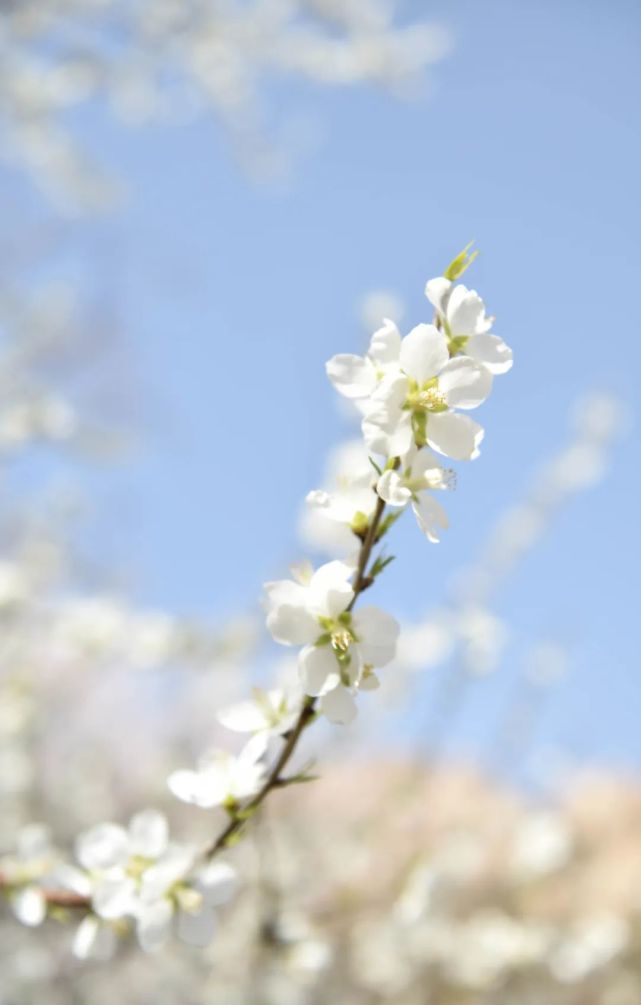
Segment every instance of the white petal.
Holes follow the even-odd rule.
[[[10,901],[12,910],[16,918],[23,924],[32,927],[40,925],[46,916],[46,900],[41,890],[33,886],[29,886],[10,894]]]
[[[492,373],[496,375],[506,373],[512,367],[513,359],[512,349],[499,337],[491,334],[478,334],[469,338],[465,346],[465,354],[482,364]]]
[[[214,910],[205,904],[200,912],[194,913],[182,910],[178,911],[178,935],[185,942],[190,945],[203,948],[210,944],[214,934],[216,925],[216,916]]]
[[[397,421],[393,423],[386,419],[384,424],[380,423],[378,415],[373,414],[363,419],[362,430],[366,445],[373,452],[383,454],[386,458],[401,456],[409,450],[413,442],[413,436],[410,411],[399,411]]]
[[[129,856],[129,839],[125,830],[119,826],[108,822],[97,826],[79,836],[76,842],[76,855],[81,864],[88,869],[102,869],[125,864]]]
[[[368,358],[349,354],[342,354],[335,356],[326,363],[326,371],[329,378],[340,393],[349,398],[359,398],[368,396],[376,385],[377,380],[374,366]]]
[[[350,581],[354,571],[351,567],[340,561],[334,561],[325,564],[317,569],[312,578],[309,588],[309,598],[310,608],[319,616],[335,618],[344,611],[353,598],[354,592]],[[316,638],[320,633],[317,626]]]
[[[187,803],[204,808],[211,808],[224,800],[226,794],[222,785],[212,786],[209,774],[187,770],[179,770],[172,773],[168,779],[168,786],[171,792],[179,799]]]
[[[80,924],[75,934],[73,944],[73,954],[80,959],[109,960],[113,955],[116,945],[116,936],[113,929],[92,915],[87,915]]]
[[[170,900],[165,897],[155,902],[140,906],[136,913],[137,923],[136,928],[138,940],[142,949],[148,952],[154,952],[160,949],[165,943],[170,935],[172,922],[174,914],[174,909]]]
[[[447,302],[452,286],[452,282],[444,277],[437,277],[428,281],[425,288],[425,295],[441,316],[445,315]]]
[[[471,409],[476,407],[486,400],[492,388],[492,376],[487,368],[464,356],[456,356],[449,361],[440,374],[438,381],[438,389],[445,394],[449,405],[456,408]]]
[[[284,605],[275,608],[267,615],[266,624],[269,631],[275,641],[284,645],[301,645],[313,642],[319,633],[319,627],[316,619],[305,607]]]
[[[359,641],[358,645],[363,661],[378,667],[383,666],[390,662],[394,657],[400,629],[398,623],[391,615],[375,606],[368,606],[360,609],[354,614],[353,621],[354,629]]]
[[[162,899],[174,884],[182,880],[192,869],[196,855],[194,847],[183,845],[172,845],[158,862],[145,870],[141,878],[139,897],[141,903],[154,903]]]
[[[43,885],[48,889],[60,888],[71,891],[85,897],[90,897],[93,887],[90,877],[85,873],[71,865],[61,863],[51,871],[43,882]]]
[[[265,711],[253,701],[244,701],[217,712],[217,719],[225,727],[236,732],[255,732],[266,728],[268,723]]]
[[[447,318],[452,336],[473,335],[488,331],[491,326],[491,320],[486,316],[484,303],[476,291],[467,289],[464,285],[457,285],[450,294],[447,306]]]
[[[439,539],[439,529],[447,529],[448,525],[448,518],[446,512],[436,499],[427,493],[421,493],[417,502],[413,502],[413,509],[420,527],[432,543],[438,543]]]
[[[330,645],[320,647],[308,646],[301,650],[299,657],[299,665],[301,680],[305,693],[311,696],[317,696],[323,694],[327,689],[335,687],[340,680],[336,657]]]
[[[151,809],[140,812],[133,817],[129,826],[130,854],[152,859],[158,858],[166,850],[168,842],[168,824],[164,814]]]
[[[397,361],[399,358],[401,343],[401,337],[398,329],[395,323],[388,319],[384,319],[383,326],[373,334],[369,347],[368,354],[375,363],[383,365],[388,365]]]
[[[441,454],[457,460],[467,460],[477,458],[480,452],[479,447],[484,435],[483,428],[467,416],[451,412],[430,415],[427,424],[427,439],[430,446]]]
[[[357,712],[356,702],[350,692],[344,687],[340,685],[321,697],[320,702],[320,710],[332,722],[338,724],[348,724],[352,722],[356,716]]]
[[[234,868],[226,862],[220,861],[209,863],[197,872],[195,879],[195,886],[202,894],[208,906],[219,906],[228,902],[233,896],[238,886],[237,874]]]
[[[407,487],[403,485],[401,477],[397,471],[387,469],[380,478],[377,484],[377,493],[387,503],[394,506],[404,506],[411,498],[411,492]]]
[[[136,887],[134,880],[130,877],[123,875],[116,878],[107,878],[100,880],[95,884],[92,899],[92,905],[96,914],[101,918],[113,920],[124,917],[132,912]]]
[[[437,375],[449,359],[449,354],[446,337],[434,326],[429,324],[418,324],[402,341],[400,356],[400,361],[404,371],[421,385],[428,380]]]

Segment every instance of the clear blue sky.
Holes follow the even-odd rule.
[[[212,122],[128,132],[98,118],[83,124],[95,149],[129,181],[130,201],[115,218],[76,227],[73,236],[85,265],[76,270],[112,303],[130,338],[134,372],[148,416],[144,449],[129,466],[90,477],[104,504],[98,523],[101,548],[135,570],[138,598],[191,612],[226,614],[251,606],[264,579],[280,575],[299,551],[293,530],[301,499],[319,480],[325,450],[346,431],[322,365],[332,353],[362,348],[356,306],[363,293],[382,287],[396,291],[407,304],[407,323],[428,319],[423,283],[472,237],[482,250],[469,281],[481,291],[517,358],[513,373],[499,381],[482,417],[487,433],[481,460],[459,468],[459,488],[448,502],[452,528],[439,548],[424,546],[409,519],[378,598],[404,616],[418,615],[440,599],[447,576],[473,556],[499,510],[522,491],[533,468],[559,447],[572,398],[595,386],[617,392],[635,414],[641,368],[639,304],[641,9],[635,1],[451,0],[404,5],[408,17],[435,16],[453,33],[453,53],[433,71],[430,98],[404,104],[376,91],[332,92],[282,85],[273,91],[284,115],[306,116],[323,124],[323,143],[300,160],[287,186],[253,187],[230,158],[225,139]],[[497,601],[497,611],[511,622],[516,640],[501,677],[474,696],[457,745],[474,747],[503,704],[520,651],[544,634],[571,641],[575,669],[540,726],[542,741],[641,766],[641,670],[638,665],[638,608],[641,591],[638,502],[641,476],[637,426],[614,451],[609,480],[571,506]]]

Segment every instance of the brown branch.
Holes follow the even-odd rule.
[[[285,738],[285,743],[265,782],[257,794],[242,806],[234,810],[234,814],[227,825],[205,852],[205,857],[210,858],[232,842],[239,834],[249,819],[260,806],[272,790],[283,786],[281,773],[290,760],[304,731],[314,718],[316,701],[315,697],[305,696],[297,721]],[[360,548],[354,583],[354,595],[346,610],[351,612],[360,594],[370,585],[366,572],[386,505],[384,500],[379,497],[372,519]]]

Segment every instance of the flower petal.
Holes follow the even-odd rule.
[[[353,598],[354,594],[351,581],[354,571],[352,567],[343,562],[333,561],[320,566],[313,575],[309,588],[309,607],[318,616],[334,618],[344,611]],[[319,633],[317,625],[316,630],[316,638]]]
[[[438,374],[448,361],[449,355],[446,337],[432,324],[419,324],[403,339],[400,354],[401,365],[406,374],[414,379],[420,385]]]
[[[336,658],[331,647],[328,645],[319,647],[315,646],[307,646],[300,651],[299,658],[299,666],[302,684],[305,693],[311,696],[321,696],[325,691],[334,687],[339,683],[340,679]]]
[[[483,428],[466,415],[448,411],[443,413],[430,415],[427,425],[427,438],[429,445],[439,453],[457,460],[466,460],[473,459],[479,456],[479,447],[484,435]]]
[[[434,497],[427,493],[421,493],[417,501],[413,502],[413,509],[421,529],[432,543],[439,543],[439,529],[447,529],[449,524],[447,513]]]
[[[431,279],[426,283],[425,292],[426,297],[432,304],[440,315],[444,316],[446,312],[447,302],[452,286],[451,281],[442,276]]]
[[[397,325],[392,321],[386,318],[383,322],[383,326],[374,333],[371,339],[368,354],[374,362],[383,365],[388,365],[398,361],[401,344],[401,337]]]
[[[164,897],[154,902],[141,905],[136,912],[136,932],[141,948],[147,952],[156,952],[165,944],[171,932],[171,927],[174,914],[174,908],[172,902]]]
[[[266,624],[269,631],[275,641],[284,645],[302,645],[314,641],[318,634],[318,624],[313,615],[303,606],[287,604],[281,604],[272,608],[267,615]]]
[[[149,859],[156,859],[166,850],[169,836],[167,820],[163,814],[157,811],[149,809],[136,814],[132,819],[129,826],[130,853]]]
[[[211,862],[199,870],[195,878],[195,886],[202,894],[206,903],[210,906],[219,906],[228,902],[233,896],[238,886],[238,880],[236,870],[226,862]]]
[[[357,712],[357,708],[356,703],[351,693],[344,687],[341,684],[321,697],[320,702],[320,710],[333,723],[346,725],[350,723],[355,719]]]
[[[27,886],[10,894],[10,904],[15,917],[24,925],[34,927],[42,923],[46,915],[46,901],[42,891],[33,886]]]
[[[103,869],[125,864],[129,856],[129,839],[125,830],[120,826],[110,823],[103,823],[80,835],[76,842],[76,855],[81,864],[88,869]]]
[[[387,503],[394,506],[404,506],[411,500],[411,492],[407,487],[403,485],[402,479],[397,471],[388,469],[384,471],[376,486],[378,495]]]
[[[450,294],[447,306],[447,318],[451,333],[455,337],[464,335],[469,336],[486,332],[491,328],[492,320],[486,316],[484,302],[475,290],[469,290],[462,284],[456,286]]]
[[[130,877],[123,874],[113,878],[107,877],[96,882],[92,896],[92,905],[96,914],[103,919],[113,920],[124,917],[132,912],[136,887],[135,881]]]
[[[446,396],[448,404],[452,407],[467,409],[475,408],[486,400],[492,390],[492,376],[488,369],[465,356],[456,356],[449,361],[440,374],[438,382],[439,391],[443,392]]]
[[[396,646],[400,630],[398,623],[391,615],[376,606],[366,606],[355,612],[353,618],[354,629],[359,641],[358,645],[363,661],[377,667],[384,666],[393,659],[396,651]]]
[[[83,919],[75,933],[73,944],[73,953],[79,959],[85,959],[110,960],[115,950],[117,941],[115,932],[111,926],[103,923],[93,915],[88,915]]]
[[[212,772],[199,772],[188,770],[178,770],[170,774],[168,781],[168,786],[173,795],[184,802],[204,808],[210,808],[219,804],[225,797],[224,787],[221,780],[221,785],[212,785]]]
[[[511,348],[498,336],[490,334],[479,334],[470,337],[465,346],[465,353],[472,358],[486,367],[491,373],[496,375],[506,373],[513,365],[513,356]]]
[[[349,398],[359,398],[368,396],[375,388],[377,380],[375,368],[369,358],[348,354],[341,354],[335,356],[326,363],[326,371],[329,378],[340,393]]]

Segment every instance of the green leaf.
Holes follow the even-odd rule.
[[[380,467],[372,457],[368,455],[368,459],[370,463],[378,475],[380,476],[382,475],[382,471]]]

